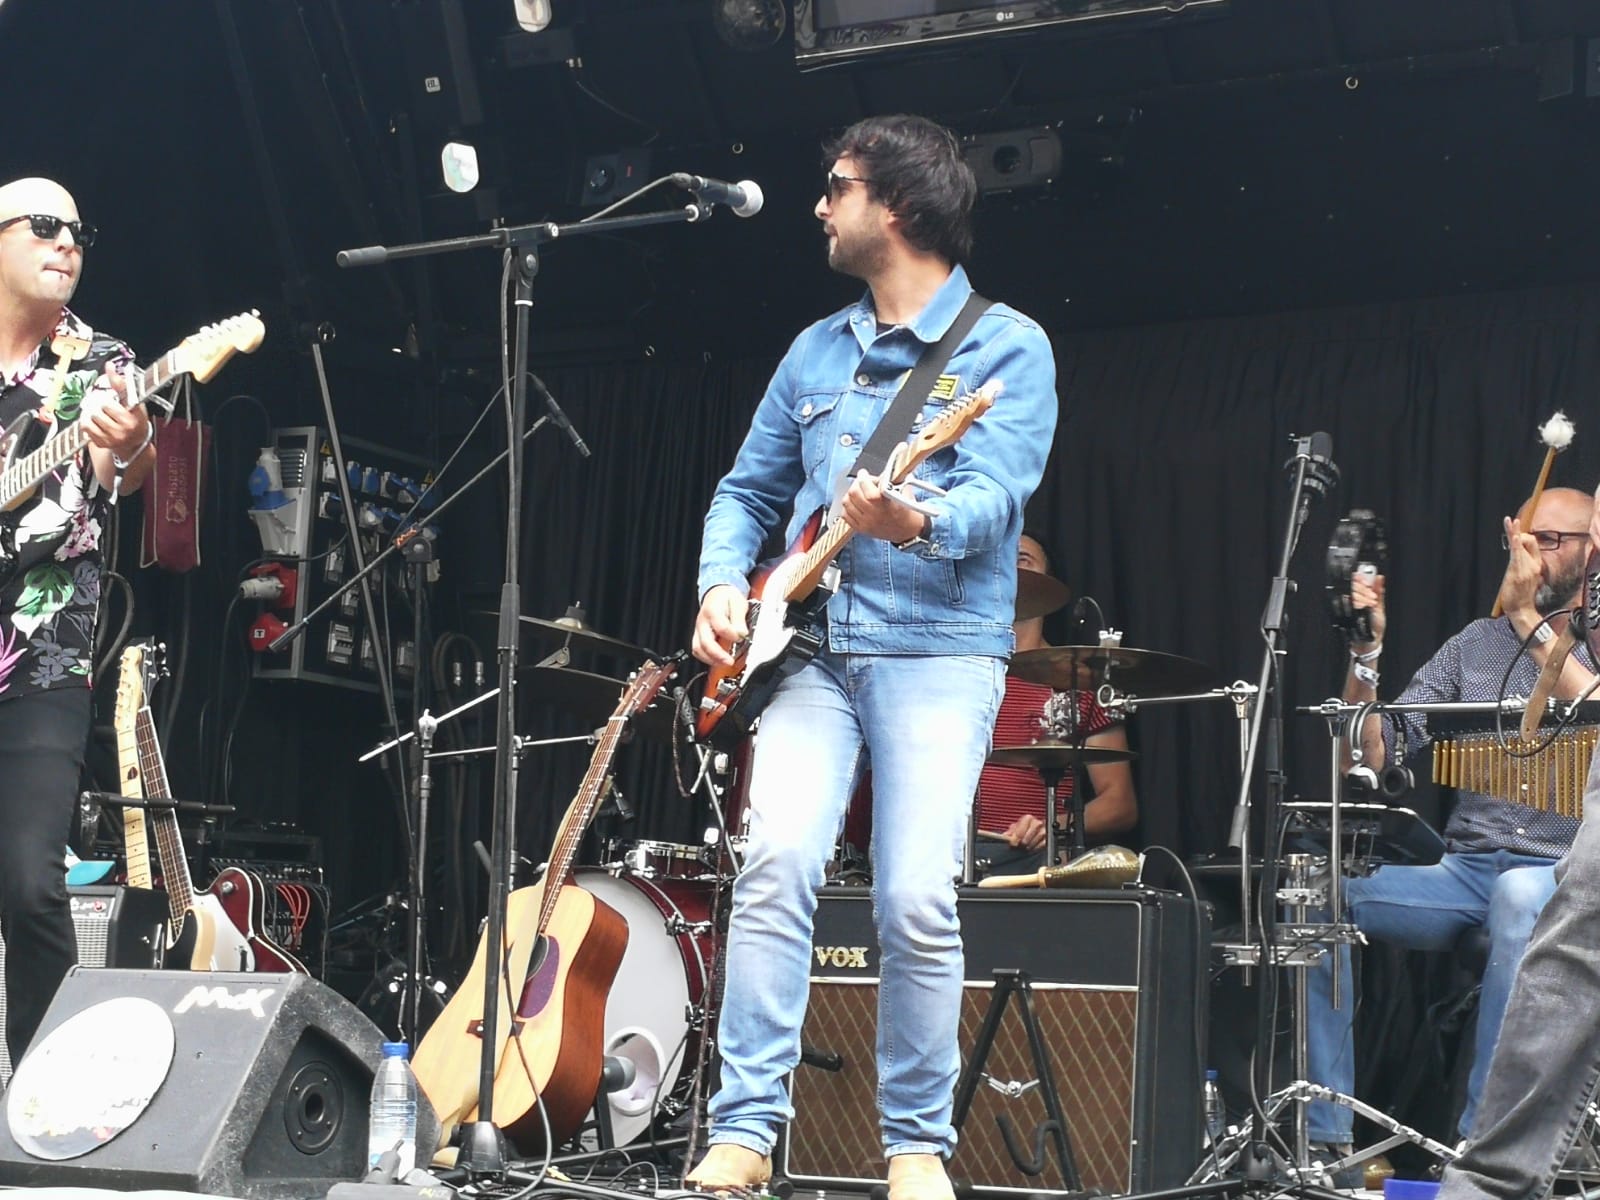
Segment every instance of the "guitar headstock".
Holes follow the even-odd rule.
[[[907,474],[919,463],[936,452],[956,443],[983,414],[989,410],[1003,389],[1002,381],[990,380],[977,390],[949,404],[932,420],[927,423],[907,444],[907,451],[900,464],[903,472]]]
[[[172,353],[179,372],[190,374],[197,382],[208,382],[235,353],[251,353],[259,347],[266,332],[258,311],[252,310],[202,328],[179,344]]]
[[[632,674],[614,715],[625,718],[631,718],[651,703],[677,670],[677,662],[670,659],[661,664],[648,660]]]
[[[146,703],[157,682],[167,674],[164,645],[150,641],[131,642],[120,655],[115,720],[118,728],[128,728],[140,710]]]

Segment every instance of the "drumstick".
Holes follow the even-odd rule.
[[[1575,433],[1575,427],[1562,410],[1557,410],[1539,429],[1540,439],[1547,447],[1543,462],[1531,495],[1518,514],[1519,521],[1525,523],[1531,519],[1544,490],[1554,461],[1555,455],[1569,446]],[[1491,611],[1491,618],[1499,618],[1503,613],[1503,606],[1498,593]]]
[[[1003,832],[979,828],[977,832],[978,839],[1004,841],[1007,835]]]

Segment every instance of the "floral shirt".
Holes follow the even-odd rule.
[[[33,496],[0,518],[0,701],[57,687],[89,685],[102,570],[101,538],[114,496],[99,485],[86,450],[47,475]],[[93,331],[65,308],[55,332],[13,376],[0,372],[0,422],[5,429],[34,427],[27,448],[35,448],[40,438],[77,419],[85,399],[96,389],[110,390],[103,374],[106,363],[127,364],[133,356],[126,344]],[[37,413],[54,384],[57,359],[50,343],[65,334],[90,342],[87,355],[72,361],[55,405],[53,423],[44,430],[18,418]]]

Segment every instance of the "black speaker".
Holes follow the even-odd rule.
[[[0,1184],[100,1187],[118,1190],[178,1189],[249,1198],[321,1195],[333,1181],[360,1179],[366,1170],[369,1095],[384,1036],[361,1012],[323,984],[307,976],[209,972],[76,969],[65,978],[5,1099],[5,1120],[0,1130]],[[129,998],[137,1000],[138,1025],[150,1043],[172,1038],[171,1064],[151,1078],[125,1040],[136,1035],[125,1020],[97,1019],[126,1009]],[[437,1145],[437,1122],[425,1101],[419,1098],[418,1147]],[[34,1056],[51,1065],[48,1077],[22,1095]],[[49,1078],[70,1074],[74,1058],[85,1065],[71,1089],[50,1089]],[[61,1040],[51,1032],[70,1022]]]
[[[158,966],[168,914],[165,892],[108,885],[91,885],[68,888],[78,947],[78,962],[84,966],[137,968]],[[0,1084],[9,1079],[12,1067],[3,1034],[7,1008],[4,981],[5,945],[0,938]]]
[[[1073,1157],[1083,1187],[1117,1194],[1181,1184],[1200,1161],[1202,1067],[1197,1056],[1205,1002],[1199,981],[1210,930],[1207,909],[1173,893],[1145,888],[1099,891],[1007,891],[963,888],[959,903],[966,960],[960,1039],[963,1066],[968,1064],[992,1002],[996,969],[1024,970],[1069,1133]],[[885,1172],[876,1102],[875,1044],[878,962],[869,895],[856,888],[827,888],[820,894],[802,1064],[790,1081],[794,1114],[779,1152],[778,1169],[799,1184],[821,1188],[869,1188]],[[1072,1191],[1053,1154],[1035,1174],[1024,1170],[1004,1141],[1003,1117],[1025,1158],[1036,1154],[1036,1131],[1047,1117],[1018,996],[1011,995],[950,1165],[952,1178],[970,1184],[977,1195]]]

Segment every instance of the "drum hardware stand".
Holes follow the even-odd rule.
[[[1140,707],[1211,700],[1230,700],[1234,705],[1236,718],[1239,724],[1239,734],[1241,765],[1245,766],[1249,751],[1249,730],[1252,710],[1259,692],[1258,686],[1242,680],[1237,680],[1226,687],[1212,689],[1206,692],[1181,695],[1144,697],[1120,692],[1109,685],[1102,687],[1096,697],[1101,706],[1109,712],[1120,712],[1132,717]]]
[[[1054,1149],[1065,1186],[1073,1192],[1083,1192],[1082,1182],[1071,1145],[1070,1134],[1034,1005],[1031,978],[1025,970],[1004,967],[993,972],[995,983],[985,1019],[956,1086],[951,1125],[957,1133],[962,1129],[981,1081],[1008,1098],[1017,1098],[1037,1086],[1047,1115],[1034,1131],[1033,1158],[1024,1158],[1025,1148],[1019,1145],[1014,1126],[1006,1113],[997,1118],[1001,1135],[1014,1165],[1031,1178],[1040,1175],[1046,1166],[1046,1140]],[[1012,996],[1017,996],[1036,1074],[1035,1079],[1026,1083],[1000,1081],[984,1071],[1001,1023]]]

